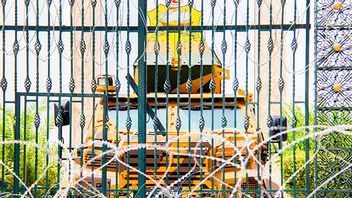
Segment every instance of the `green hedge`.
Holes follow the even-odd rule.
[[[317,136],[319,144],[318,148],[324,148],[324,150],[318,152],[315,163],[313,158],[309,164],[310,170],[309,174],[310,188],[310,192],[313,192],[315,184],[319,186],[328,178],[332,176],[324,173],[335,173],[348,165],[342,163],[342,159],[351,163],[352,161],[348,156],[352,153],[348,151],[340,151],[328,150],[331,148],[351,148],[352,146],[347,140],[351,139],[351,136],[343,134],[331,133],[321,136]],[[296,171],[306,164],[306,160],[305,155],[308,151],[310,160],[313,156],[314,152],[314,141],[311,137],[308,142],[309,148],[306,148],[306,141],[302,141],[295,144],[294,147],[287,148],[283,153],[283,179],[285,183],[293,174],[294,172],[293,164],[296,168]],[[347,113],[338,111],[328,112],[323,116],[320,114],[319,118],[324,116],[325,120],[318,120],[319,124],[328,126],[346,124],[352,124],[352,121],[349,117],[351,112]],[[337,189],[342,190],[351,189],[347,182],[342,182],[343,178],[347,180],[352,177],[352,171],[347,171],[326,185],[321,188],[324,189]],[[307,185],[306,182],[306,172],[305,167],[299,172],[298,172],[295,178],[295,189],[293,179],[290,180],[285,187],[285,189],[290,190],[298,189],[299,190],[305,190]],[[296,128],[303,127],[305,126],[305,117],[303,109],[299,106],[296,106],[295,110],[296,124]],[[286,145],[297,139],[302,138],[306,135],[306,131],[303,129],[298,129],[288,133],[288,139]],[[283,116],[287,116],[289,129],[292,124],[292,106],[287,105],[283,112]],[[309,124],[314,126],[314,111],[309,111]],[[314,181],[314,173],[315,169],[324,170],[317,173],[318,180]],[[304,194],[296,194],[297,197],[305,197]],[[288,192],[288,195],[293,195],[293,192]],[[313,129],[308,132],[312,133]]]
[[[37,178],[38,180],[40,175],[47,172],[48,174],[41,178],[37,183],[38,186],[45,187],[47,181],[49,188],[57,183],[57,162],[49,158],[49,169],[45,172],[47,160],[47,155],[45,151],[38,149],[37,154],[37,168],[36,165],[36,149],[32,146],[26,146],[26,153],[24,157],[24,145],[20,145],[20,172],[19,177],[25,184],[29,188],[36,181],[35,176],[35,170],[37,170]],[[14,181],[14,175],[9,171],[14,169],[14,148],[13,144],[6,144],[4,147],[4,156],[2,156],[3,146],[0,146],[0,159],[9,169],[6,168],[0,165],[0,181],[4,181],[7,188],[12,188]],[[6,108],[6,110],[0,108],[0,141],[5,140],[9,141],[14,139],[14,109]],[[21,140],[24,140],[24,123],[26,123],[26,142],[36,142],[36,133],[34,121],[36,110],[34,105],[30,105],[27,109],[26,116],[22,112],[21,117],[21,136],[20,134]],[[47,123],[45,117],[41,117],[41,124],[38,130],[38,144],[45,148],[47,144]],[[39,115],[46,115],[46,105],[41,104],[38,110]],[[57,145],[56,147],[49,148],[53,156],[57,155]],[[38,190],[36,195],[43,195],[46,190]],[[5,111],[5,125],[3,125],[3,114]],[[49,122],[49,128],[53,128],[53,123]],[[5,126],[5,132],[3,137],[3,130]],[[26,173],[24,176],[24,168]],[[2,175],[2,171],[4,172],[4,176]],[[26,117],[26,120],[23,119]]]
[[[307,143],[305,140],[298,142],[293,146],[284,150],[283,155],[283,180],[284,182],[288,181],[285,187],[286,190],[306,190],[306,165],[305,167],[306,159],[306,152],[308,152],[310,159],[314,153],[314,140],[310,139],[308,142],[309,148],[305,148]],[[288,133],[288,137],[287,141],[284,145],[289,144],[298,139],[306,137],[306,131],[303,129],[298,129]],[[303,110],[300,106],[296,106],[295,109],[296,124],[296,128],[305,127],[305,115]],[[292,106],[287,105],[282,114],[288,118],[288,122],[289,130],[292,125],[293,117],[292,110]],[[310,185],[310,191],[312,191],[314,186],[314,160],[311,160],[309,164],[310,170],[309,175]],[[309,124],[314,126],[314,116],[313,112],[309,112]],[[289,195],[294,195],[294,194],[298,197],[305,197],[305,195],[298,191],[296,191],[296,195],[294,192],[288,192]],[[292,177],[295,172],[296,172],[295,177]],[[301,170],[298,172],[296,171]]]

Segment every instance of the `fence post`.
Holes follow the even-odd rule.
[[[19,177],[20,150],[20,144],[16,142],[14,145],[14,187],[13,191],[14,195],[18,195],[19,193],[19,179],[16,177]],[[20,106],[21,102],[20,101],[20,96],[17,92],[15,95],[15,128],[14,139],[18,141],[19,139],[20,141],[20,111],[21,113]]]
[[[310,22],[310,0],[306,0],[307,11],[306,12],[306,19],[305,30],[306,36],[305,40],[306,44],[305,43],[306,48],[305,63],[306,66],[310,64],[309,61],[309,42]],[[309,67],[306,67],[305,76],[305,127],[309,126],[309,75]],[[306,168],[305,177],[306,181],[306,194],[304,195],[308,196],[310,193],[310,167],[309,163],[308,163],[305,168]],[[305,161],[308,162],[309,160],[309,149],[310,151],[309,144],[309,138],[305,140]],[[310,134],[309,133],[309,129],[307,127],[306,129],[306,135]]]
[[[146,48],[146,26],[145,28],[146,22],[146,2],[148,1],[142,0],[138,0],[138,30],[139,28],[138,37],[138,59],[139,57],[138,66],[138,144],[146,144],[146,67],[145,56],[144,52]],[[144,198],[146,195],[146,188],[145,184],[146,182],[146,178],[142,173],[146,173],[146,149],[139,146],[138,153],[138,170],[140,171],[138,175],[138,198]]]

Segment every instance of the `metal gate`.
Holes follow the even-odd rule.
[[[351,124],[351,90],[351,46],[352,42],[351,31],[351,13],[352,5],[350,1],[318,1],[316,8],[316,21],[315,19],[316,30],[315,38],[316,64],[315,76],[316,84],[315,123],[321,125],[335,126],[348,125],[341,128],[320,136],[317,136],[315,144],[315,151],[317,154],[314,161],[315,173],[314,171],[315,188],[322,186],[317,189],[315,196],[336,197],[340,196],[347,197],[351,197],[351,161],[350,157],[351,151],[351,138],[349,134],[351,130],[349,125]]]
[[[87,1],[81,0],[36,0],[12,1],[2,0],[1,35],[2,54],[0,135],[1,139],[1,195],[41,197],[53,196],[162,197],[247,197],[351,197],[351,167],[349,134],[351,94],[351,1],[271,0],[168,0],[164,1],[118,0]],[[311,11],[314,4],[314,28],[311,27]]]

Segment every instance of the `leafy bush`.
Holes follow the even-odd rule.
[[[305,127],[305,114],[303,110],[300,106],[296,106],[294,112],[295,112],[296,124],[296,128],[298,128]],[[291,143],[295,140],[302,138],[306,136],[306,131],[303,129],[298,129],[288,133],[288,138],[286,142]],[[293,117],[292,110],[292,106],[287,106],[283,110],[283,115],[287,117],[288,119],[288,127],[292,126]],[[306,147],[306,143],[305,141],[301,141],[295,144],[295,149],[297,150],[301,150],[305,151]],[[314,125],[314,112],[310,111],[309,114],[309,124],[310,126]],[[312,150],[314,147],[314,141],[311,139],[309,142],[309,146]]]
[[[287,183],[285,187],[286,190],[295,190],[293,189],[301,190],[305,190],[307,185],[306,180],[306,160],[305,156],[306,152],[301,150],[295,150],[295,155],[292,154],[294,153],[292,151],[286,152],[284,153],[283,160],[283,169],[284,182],[288,182]],[[309,164],[310,171],[309,174],[309,178],[311,186],[310,187],[310,191],[312,191],[314,186],[313,184],[314,178],[314,160],[312,160]],[[296,195],[298,197],[305,197],[304,194],[300,194],[299,190],[298,192],[297,190]],[[311,157],[312,156],[314,152],[309,152],[309,156]],[[293,162],[295,162],[295,170],[294,172]],[[292,192],[288,192],[288,194],[293,195],[294,193]],[[293,177],[293,176],[296,171],[295,177]],[[294,159],[293,160],[293,155],[296,158]],[[300,170],[299,172],[297,171]]]
[[[36,151],[35,147],[29,145],[25,146],[21,144],[20,149],[20,170],[19,177],[28,188],[36,182],[35,170],[37,170],[37,186],[44,186],[47,184],[49,188],[57,183],[57,162],[51,161],[49,155],[47,161],[47,155],[46,151],[39,149],[37,151],[37,159],[36,156]],[[0,181],[4,181],[7,188],[13,188],[14,176],[9,170],[13,171],[14,165],[14,144],[6,144],[3,146],[0,145],[0,159],[9,169],[6,168],[0,165]],[[36,110],[34,105],[27,107],[25,116],[24,111],[21,115],[21,119],[20,121],[21,125],[20,138],[28,142],[36,142],[36,133],[34,121]],[[6,110],[0,108],[0,141],[5,140],[7,141],[14,140],[14,110],[12,109],[6,108]],[[47,123],[45,117],[41,117],[41,124],[38,130],[38,144],[43,147],[47,147],[47,124],[49,124],[49,129],[53,127],[53,123]],[[42,104],[38,109],[38,114],[41,115],[46,111],[46,106]],[[57,148],[51,146],[50,148],[52,155],[57,155]],[[38,188],[37,194],[44,194],[46,190],[39,190]],[[5,111],[5,123],[3,126],[3,114]],[[24,135],[24,127],[26,127],[26,139]],[[3,148],[4,150],[4,156],[2,156]],[[2,172],[4,172],[4,176],[2,179]],[[46,171],[47,166],[47,162],[49,167]],[[4,137],[2,132],[4,128]],[[39,179],[39,178],[43,174],[45,175]],[[24,153],[25,149],[27,153]],[[37,160],[37,166],[35,165]]]
[[[283,153],[283,180],[284,182],[288,181],[284,189],[291,190],[298,189],[302,190],[306,190],[306,168],[305,166],[306,160],[305,156],[307,151],[309,153],[309,157],[312,157],[314,153],[314,140],[309,138],[308,144],[310,148],[306,148],[307,140],[300,141],[296,143],[291,147],[286,149]],[[304,112],[300,106],[296,106],[295,108],[296,128],[305,127],[305,116]],[[291,143],[298,139],[304,138],[307,132],[301,128],[288,133],[287,144]],[[293,117],[292,110],[292,106],[287,105],[282,114],[288,118],[288,126],[292,126]],[[314,174],[314,160],[309,162],[310,171],[309,175],[310,177],[311,191],[313,190]],[[313,112],[309,112],[309,124],[314,126],[314,116]],[[304,197],[304,194],[298,193],[295,195],[299,197]],[[288,194],[293,195],[293,192],[289,192]],[[292,176],[297,172],[294,178]],[[295,166],[295,172],[294,169],[294,164]],[[296,171],[300,170],[299,172]],[[302,170],[299,169],[302,168]]]
[[[294,188],[294,181],[292,177],[285,187],[285,189],[291,190],[295,189],[304,190],[306,189],[306,170],[305,166],[306,160],[305,155],[308,151],[310,159],[314,154],[314,141],[311,137],[308,142],[309,148],[306,148],[306,140],[298,142],[293,146],[287,149],[283,152],[283,179],[285,183],[295,172],[293,167],[294,163],[297,171],[302,167],[305,167],[297,173],[295,179],[296,187]],[[336,172],[336,170],[331,170],[334,168],[332,162],[338,164],[341,169],[345,167],[343,162],[341,164],[341,158],[346,160],[347,154],[349,153],[337,153],[333,151],[320,151],[316,159],[320,170],[323,169],[328,170],[328,172]],[[324,148],[335,147],[344,148],[350,148],[352,145],[349,145],[347,138],[352,138],[345,134],[330,133],[322,136],[317,137],[319,142],[318,146]],[[349,118],[350,114],[346,114],[343,112],[328,112],[325,116],[325,121],[319,120],[319,124],[324,125],[324,124],[329,126],[343,124],[352,124],[352,120]],[[330,176],[319,173],[318,177],[318,181],[314,181],[314,171],[316,167],[314,165],[314,160],[312,159],[309,164],[310,170],[309,174],[310,188],[310,192],[313,191],[315,182],[318,186]],[[298,139],[306,136],[306,132],[303,128],[288,132],[288,136],[287,145]],[[303,127],[305,126],[305,116],[301,106],[296,106],[295,110],[296,124],[296,128]],[[333,180],[322,188],[348,189],[347,185],[337,179]],[[288,125],[292,126],[292,106],[286,106],[282,114],[288,118]],[[309,125],[314,125],[314,111],[309,111]],[[345,171],[344,176],[350,178],[351,174]],[[296,197],[305,197],[304,194],[298,194],[297,192]],[[294,195],[293,191],[287,194]],[[311,128],[309,132],[313,132]]]

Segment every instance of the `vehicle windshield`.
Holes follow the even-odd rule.
[[[180,116],[182,123],[181,130],[186,131],[190,129],[193,130],[199,130],[199,121],[201,117],[201,112],[199,108],[191,108],[190,115],[188,108],[180,108]],[[224,128],[235,128],[243,130],[244,128],[244,117],[241,109],[239,108],[236,109],[232,108],[224,108],[224,114],[228,125]],[[203,115],[205,122],[205,130],[210,130],[212,129],[217,130],[222,129],[221,124],[222,112],[223,110],[220,108],[214,108],[214,121],[212,124],[212,110],[208,108],[203,110]],[[122,130],[126,130],[126,121],[128,113],[127,108],[120,108],[117,115],[117,110],[114,108],[110,108],[108,113],[109,119],[116,123],[118,128]],[[129,114],[132,120],[131,130],[138,130],[138,108],[130,108]],[[157,109],[157,114],[160,121],[166,129],[166,107],[161,107]],[[153,121],[147,113],[147,130],[151,131],[154,130]],[[236,115],[236,123],[234,121]]]

